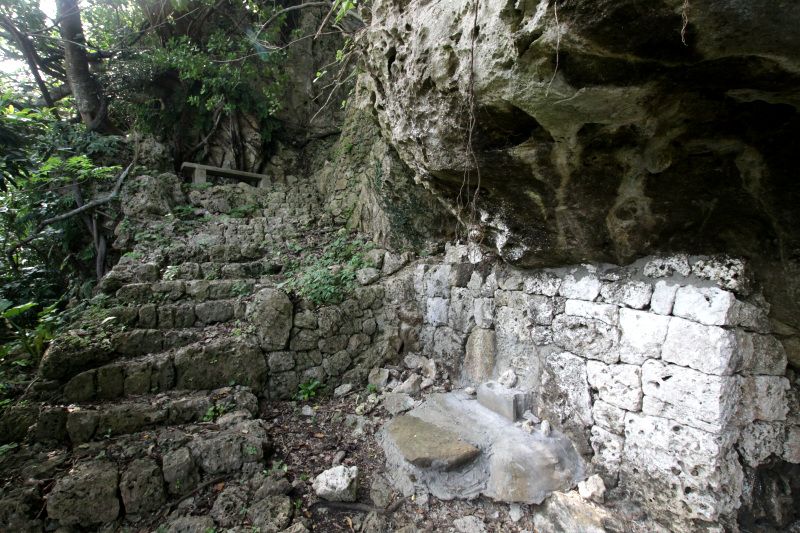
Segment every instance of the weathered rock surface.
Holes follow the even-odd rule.
[[[442,499],[471,498],[481,493],[498,500],[511,502],[540,503],[551,491],[564,489],[574,484],[583,473],[583,463],[570,442],[561,434],[554,432],[548,436],[524,431],[502,416],[484,407],[467,394],[456,392],[430,395],[424,403],[406,415],[396,418],[384,427],[380,437],[387,459],[387,475],[398,490],[409,496],[422,489]]]
[[[475,459],[480,453],[479,449],[460,438],[458,434],[445,430],[412,415],[405,415],[392,420],[387,428],[387,434],[394,442],[407,462],[421,468],[449,471],[458,468]]]
[[[47,514],[64,526],[81,525],[104,524],[116,519],[120,512],[120,504],[117,494],[118,473],[116,466],[109,462],[101,461],[82,463],[73,468],[68,475],[58,480],[47,499]]]
[[[315,478],[313,485],[314,490],[318,497],[331,501],[336,501],[351,502],[356,500],[358,485],[358,467],[348,467],[340,465],[324,471]]]
[[[483,231],[507,260],[532,266],[568,264],[586,260],[624,262],[657,251],[728,253],[751,257],[780,318],[798,326],[800,270],[794,253],[799,237],[796,211],[800,190],[795,180],[792,141],[798,132],[798,90],[800,46],[793,30],[800,9],[768,3],[661,1],[595,2],[572,0],[556,6],[543,2],[514,3],[437,0],[407,10],[404,3],[384,0],[371,4],[367,63],[382,132],[422,182],[455,210],[465,172],[475,181],[479,165],[481,192],[476,201]],[[465,149],[465,130],[471,115],[463,111],[474,96],[476,124],[470,153]],[[698,274],[726,269],[735,280],[736,262],[716,261],[697,269]]]

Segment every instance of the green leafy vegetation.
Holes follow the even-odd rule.
[[[317,392],[321,385],[322,385],[320,381],[316,379],[312,379],[299,385],[299,389],[298,391],[297,398],[302,401],[307,401],[317,396]]]
[[[356,271],[369,266],[364,254],[372,248],[372,244],[350,237],[343,229],[334,241],[325,246],[321,254],[308,253],[298,262],[291,263],[285,270],[286,279],[280,286],[292,292],[319,305],[341,302],[355,287]]]

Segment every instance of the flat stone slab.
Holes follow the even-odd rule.
[[[533,399],[531,394],[515,388],[509,388],[495,381],[490,381],[480,385],[477,391],[477,399],[480,404],[502,416],[512,422],[519,420],[527,409],[533,410]]]
[[[462,391],[432,394],[407,414],[388,422],[377,435],[386,455],[387,477],[397,490],[408,496],[424,491],[444,500],[473,498],[482,495],[499,501],[538,504],[554,491],[568,490],[586,476],[583,460],[567,437],[556,430],[543,432],[536,428],[530,433]]]
[[[392,439],[403,456],[407,461],[417,467],[445,471],[450,471],[469,463],[475,459],[481,452],[478,448],[466,442],[453,432],[443,429],[414,416],[404,415],[391,420],[387,428],[387,434]]]

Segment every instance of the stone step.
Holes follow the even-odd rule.
[[[207,333],[204,329],[184,328],[182,329],[136,329],[120,331],[109,336],[92,337],[94,336],[62,335],[51,343],[40,364],[39,371],[43,378],[51,380],[65,381],[79,373],[111,362],[123,357],[133,357],[167,351],[201,341]]]
[[[240,279],[238,280],[198,280],[188,281],[178,280],[162,281],[151,283],[134,283],[124,285],[117,290],[116,297],[122,303],[135,303],[139,304],[152,303],[164,303],[191,300],[198,302],[204,302],[210,300],[220,300],[245,297],[251,295],[257,287],[257,282],[253,279]]]
[[[495,500],[539,505],[552,491],[567,490],[586,477],[584,463],[570,440],[561,433],[544,428],[514,424],[502,415],[482,405],[473,397],[461,391],[455,392],[431,395],[419,406],[387,423],[380,431],[379,438],[387,459],[387,471],[394,485],[407,496],[423,491],[441,499],[472,498],[482,494]]]
[[[190,301],[176,303],[117,306],[106,311],[107,317],[114,317],[115,323],[123,326],[144,329],[170,329],[199,328],[213,324],[225,323],[244,318],[245,314],[246,302],[241,299],[228,299],[207,301],[197,303]]]
[[[0,488],[0,501],[15,512],[3,514],[11,521],[4,524],[8,531],[42,531],[46,529],[99,531],[123,530],[150,531],[160,524],[152,519],[194,493],[214,499],[214,482],[222,478],[238,488],[240,482],[261,499],[268,499],[284,510],[286,526],[291,519],[293,507],[287,495],[292,486],[286,481],[264,475],[271,450],[271,443],[264,422],[252,418],[250,410],[240,409],[216,416],[213,422],[180,424],[85,442],[71,448],[43,449],[41,445],[21,445],[16,452],[18,468],[23,478]],[[240,392],[226,393],[216,390],[212,405],[227,405],[230,396],[246,395]],[[209,517],[202,517],[208,527],[179,529],[183,531],[205,531],[213,529],[214,523]],[[200,411],[204,405],[186,406],[186,412]],[[247,406],[243,403],[233,399],[236,408]],[[45,495],[35,487],[46,487],[49,492]],[[269,509],[260,509],[265,515],[274,516]]]
[[[165,281],[174,280],[192,281],[207,280],[223,280],[256,279],[265,276],[277,274],[283,269],[282,265],[269,260],[258,260],[235,263],[227,262],[184,262],[180,264],[167,266],[160,272],[160,279]]]
[[[77,374],[68,381],[64,388],[64,397],[67,402],[79,402],[95,400],[107,400],[147,394],[163,393],[174,389],[189,390],[204,390],[233,385],[243,385],[251,388],[259,395],[263,395],[267,380],[267,367],[266,358],[253,337],[243,335],[239,337],[227,336],[210,340],[206,338],[177,349],[115,361]]]
[[[138,397],[114,403],[102,402],[71,404],[67,406],[49,406],[42,408],[32,438],[36,441],[49,441],[66,442],[75,445],[90,441],[139,432],[148,428],[213,421],[227,412],[245,411],[248,418],[258,412],[258,399],[245,387],[228,387],[211,391],[175,391]]]

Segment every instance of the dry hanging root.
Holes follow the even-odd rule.
[[[686,46],[688,46],[686,39],[686,32],[688,25],[689,21],[688,12],[690,5],[689,0],[684,0],[682,8],[682,20],[681,37],[682,43]]]

